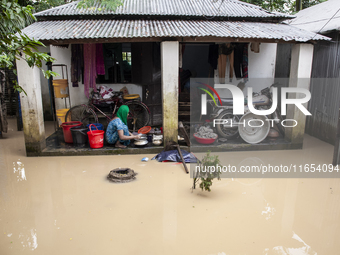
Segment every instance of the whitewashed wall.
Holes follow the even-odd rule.
[[[51,55],[54,59],[55,57],[55,62],[52,64],[66,64],[67,66],[68,78],[68,84],[71,97],[71,103],[74,105],[81,103],[80,87],[76,88],[72,88],[71,83],[71,76],[70,78],[71,70],[71,47],[69,46],[68,48],[53,46],[51,44],[50,49]],[[61,98],[55,98],[55,105],[56,109],[60,109],[65,108],[65,103],[65,99]],[[57,72],[60,76],[55,77],[52,79],[62,79],[62,74],[61,67],[54,67],[51,69],[55,72]],[[65,68],[64,69],[64,77],[66,80],[66,75]],[[71,106],[67,105],[66,107],[67,109]],[[66,100],[67,103],[69,101],[67,100]]]
[[[50,94],[49,92],[48,79],[45,78],[42,72],[40,72],[41,89],[42,95],[43,111],[44,115],[44,119],[48,118],[46,119],[52,120],[51,105]],[[38,51],[40,52],[49,53],[50,51],[50,46],[44,47],[40,46],[42,47],[38,47]],[[47,69],[46,62],[43,61],[42,66],[42,68],[46,71]]]
[[[275,73],[276,54],[277,48],[277,43],[260,43],[260,53],[256,53],[252,52],[249,47],[248,54],[249,66],[248,68],[249,80],[246,84],[247,88],[249,86],[253,87],[254,91],[258,92],[262,89],[269,86],[274,83]]]
[[[56,60],[54,64],[66,64],[68,69],[69,87],[71,99],[71,106],[73,106],[84,103],[89,102],[84,93],[84,87],[83,83],[79,82],[79,87],[72,87],[71,78],[70,73],[71,75],[71,48],[70,44],[68,48],[64,48],[53,46],[51,46],[51,56],[55,58]],[[130,94],[139,94],[142,99],[142,86],[135,84],[97,84],[97,87],[104,85],[109,87],[116,91],[118,91],[125,86],[128,90]],[[56,101],[56,109],[65,108],[65,100],[57,98]],[[60,67],[56,67],[52,70],[57,72],[61,75],[61,71]],[[61,76],[60,77],[56,77],[53,79],[61,79]]]

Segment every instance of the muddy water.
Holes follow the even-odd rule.
[[[191,192],[192,181],[179,164],[140,161],[144,155],[124,156],[95,156],[26,158],[24,151],[23,133],[11,130],[0,143],[0,255],[21,254],[82,254],[147,254],[193,254],[197,255],[276,254],[302,255],[309,254],[339,254],[340,218],[340,179],[224,179],[214,182],[211,193],[196,190]],[[269,157],[284,158],[289,162],[302,160],[331,161],[333,147],[306,135],[306,149],[297,151],[271,151]],[[137,180],[131,183],[119,184],[108,183],[105,178],[109,171],[117,167],[129,167],[138,172]],[[226,154],[232,164],[238,164],[241,158],[261,158],[262,152],[238,152]]]

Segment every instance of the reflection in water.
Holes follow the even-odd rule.
[[[265,249],[264,254],[265,255],[317,255],[317,253],[311,249],[311,247],[304,242],[298,235],[293,232],[293,234],[292,238],[303,244],[303,246],[302,247],[294,248],[286,248],[282,246],[277,246],[272,249],[272,251],[269,251],[269,248]]]
[[[18,161],[17,162],[13,162],[14,169],[14,173],[18,174],[17,175],[17,181],[21,181],[25,180],[26,182],[26,177],[25,173],[24,164],[22,162]]]
[[[7,198],[6,182],[7,180],[7,171],[4,170],[8,168],[7,167],[4,156],[4,150],[3,152],[2,147],[0,144],[0,170],[3,170],[1,171],[0,172],[0,194],[4,200],[4,198]]]
[[[54,225],[58,228],[56,229],[60,229],[60,227],[57,227],[57,220],[55,220]]]
[[[264,215],[266,220],[268,220],[274,215],[276,211],[275,208],[271,207],[269,203],[267,202],[265,208],[266,209],[261,212],[261,215]]]
[[[28,248],[32,250],[32,251],[36,249],[37,249],[38,245],[37,240],[37,236],[36,229],[31,229],[30,234],[26,235],[21,233],[19,235],[19,239],[22,240],[21,243],[24,248]]]
[[[273,179],[235,178],[231,181],[231,176],[214,183],[212,192],[204,192],[197,190],[191,193],[192,180],[183,173],[183,166],[151,161],[139,166],[142,155],[74,157],[26,157],[17,154],[19,150],[24,151],[23,133],[16,132],[17,137],[0,140],[0,249],[0,255],[27,255],[94,254],[107,255],[154,254],[171,255],[175,254],[196,255],[278,255],[307,255],[324,254],[328,255],[339,254],[340,246],[338,239],[340,235],[339,215],[340,209],[340,179]],[[222,153],[220,157],[227,164],[235,166],[248,157],[242,164],[261,164],[261,160],[266,163],[280,164],[284,161],[295,164],[318,161],[319,164],[331,161],[334,147],[307,136],[307,149],[291,151],[241,152]],[[130,167],[138,172],[138,181],[116,185],[105,181],[109,170],[119,167]],[[293,230],[309,244],[312,248],[299,239]],[[150,158],[154,155],[146,154]]]
[[[240,169],[241,166],[255,166],[264,165],[264,162],[258,157],[247,157],[243,159],[238,165],[238,169]]]

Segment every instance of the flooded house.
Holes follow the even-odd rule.
[[[21,102],[27,155],[54,155],[47,145],[44,133],[44,114],[51,114],[51,103],[58,109],[69,108],[86,103],[92,86],[104,86],[117,90],[124,88],[131,94],[138,94],[142,101],[150,108],[150,118],[149,125],[162,125],[165,142],[178,140],[178,120],[186,114],[179,107],[185,84],[180,75],[190,70],[190,76],[201,78],[212,78],[218,83],[237,82],[247,79],[246,87],[252,87],[258,92],[274,83],[277,47],[277,43],[292,43],[290,68],[295,71],[290,73],[288,87],[309,88],[309,82],[299,82],[301,78],[310,79],[313,54],[313,43],[319,40],[329,40],[326,37],[282,23],[294,17],[289,15],[269,12],[257,6],[235,0],[225,1],[174,1],[156,0],[143,2],[137,1],[126,1],[113,12],[97,6],[87,9],[79,9],[76,1],[35,14],[37,21],[23,30],[24,33],[44,43],[47,47],[40,50],[48,53],[57,60],[52,65],[62,65],[67,68],[67,72],[71,77],[78,68],[91,67],[91,56],[93,48],[99,47],[101,61],[103,70],[101,74],[93,72],[88,80],[78,73],[77,79],[68,77],[69,105],[62,99],[56,99],[51,102],[51,84],[43,77],[37,68],[29,68],[24,61],[17,60],[18,77],[19,83],[27,92],[27,96],[22,95]],[[305,123],[305,116],[295,111],[296,106],[290,104],[287,114],[287,118],[299,121],[299,126],[286,128],[285,138],[289,142],[281,148],[302,148]],[[231,55],[224,54],[220,57],[218,50],[231,44],[235,49]],[[73,55],[82,55],[82,62],[76,69]],[[92,51],[91,55],[85,55],[76,51],[76,47]],[[104,153],[125,153],[120,150],[109,150]],[[90,153],[72,150],[77,155]],[[61,73],[60,69],[54,66],[53,71]],[[92,66],[96,64],[95,59]],[[155,151],[159,149],[149,149]]]

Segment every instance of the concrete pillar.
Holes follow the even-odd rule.
[[[173,141],[177,142],[178,136],[178,90],[179,56],[179,43],[176,41],[167,41],[161,43],[161,55],[162,93],[163,115],[163,124],[164,146],[168,141]]]
[[[313,57],[313,50],[314,46],[311,44],[296,44],[292,47],[291,60],[290,74],[289,83],[289,87],[308,89],[310,89],[310,81],[312,65]],[[297,126],[293,127],[285,127],[285,133],[286,139],[293,143],[299,144],[303,144],[303,138],[305,130],[306,117],[295,105],[289,104],[287,107],[287,119],[293,119],[297,121]],[[302,94],[290,93],[288,98],[302,98],[306,96]],[[303,104],[307,109],[307,103]]]
[[[27,92],[27,96],[23,93],[20,94],[24,134],[26,150],[27,155],[37,155],[46,147],[45,132],[43,115],[42,98],[41,91],[40,70],[36,67],[31,68],[24,60],[20,59],[16,61],[18,79],[19,85]]]

